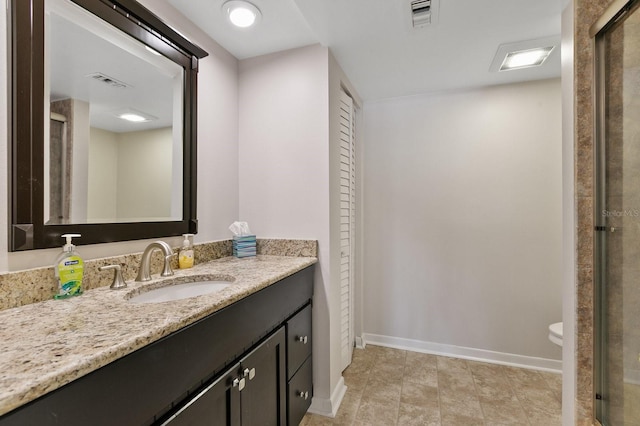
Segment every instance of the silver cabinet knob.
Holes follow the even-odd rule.
[[[308,340],[308,336],[304,335],[306,336],[298,336],[295,340],[304,344],[307,344]]]
[[[250,368],[252,369],[247,368],[243,371],[245,379],[247,376],[249,380],[252,380],[255,376],[256,372],[255,368]]]
[[[244,378],[240,379],[239,378],[235,378],[233,381],[232,386],[238,388],[238,391],[242,391],[245,387],[245,380]]]
[[[301,399],[307,400],[309,396],[309,392],[307,391],[297,391],[296,393],[298,397],[303,398]]]

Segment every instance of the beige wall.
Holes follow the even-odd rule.
[[[96,128],[91,128],[90,135],[89,162],[92,166],[89,168],[88,185],[87,212],[87,218],[89,222],[100,222],[104,219],[111,219],[117,217],[117,188],[118,166],[118,147],[117,134],[112,132]]]
[[[182,182],[182,175],[174,176],[172,168],[173,160],[173,149],[172,128],[166,128],[135,132],[115,133],[95,128],[91,128],[91,141],[89,147],[89,175],[88,218],[89,222],[141,220],[171,220],[172,182],[174,178]]]
[[[146,131],[122,133],[118,135],[118,185],[117,216],[119,220],[125,220],[129,218],[166,219],[171,216],[172,178],[173,160],[172,162],[173,145],[172,128],[167,128]],[[182,177],[177,177],[182,183]]]

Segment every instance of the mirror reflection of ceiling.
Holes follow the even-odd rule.
[[[173,6],[203,30],[239,60],[292,48],[318,43],[328,46],[364,101],[443,90],[458,89],[560,77],[560,48],[555,49],[548,61],[542,67],[533,67],[510,72],[490,72],[489,68],[499,45],[555,36],[559,43],[561,28],[561,12],[569,0],[432,0],[432,7],[438,7],[437,23],[415,30],[410,27],[410,0],[249,0],[261,11],[262,17],[258,25],[248,30],[233,28],[224,15],[221,5],[227,0],[166,0]],[[157,0],[144,0],[150,5]]]
[[[98,31],[98,35],[57,14],[52,12],[48,14],[48,54],[51,101],[72,98],[89,102],[91,126],[117,133],[171,127],[174,117],[174,101],[182,108],[181,99],[174,99],[174,95],[182,90],[183,68],[168,59],[146,50],[143,45],[136,40],[118,31],[113,31],[105,38],[106,25]],[[134,123],[118,118],[117,114],[125,111],[142,113],[154,119],[150,121]],[[90,76],[100,74],[121,83],[127,87],[105,83]],[[104,26],[90,16],[82,25]]]

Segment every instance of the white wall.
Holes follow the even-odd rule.
[[[335,414],[345,390],[341,374],[340,359],[339,225],[331,218],[339,218],[339,149],[332,149],[332,141],[339,139],[337,120],[331,115],[332,107],[336,107],[340,89],[344,85],[359,102],[359,98],[326,47],[316,45],[240,61],[239,78],[240,110],[240,219],[248,221],[253,232],[260,237],[316,238],[319,242],[319,263],[316,267],[313,328],[314,388],[313,411],[327,415]]]
[[[141,0],[145,6],[208,52],[209,56],[199,61],[198,90],[198,205],[199,232],[195,239],[196,243],[229,238],[228,225],[238,218],[238,147],[237,143],[238,125],[237,60],[167,3],[154,0]],[[3,212],[0,216],[0,271],[18,270],[52,264],[60,249],[53,249],[14,253],[8,253],[7,214]],[[6,0],[0,0],[0,117],[7,117],[7,62],[6,45],[7,39]],[[79,249],[85,259],[96,258],[144,250],[147,240],[84,246]],[[6,120],[0,120],[0,164],[5,172],[0,174],[0,199],[7,200],[7,175],[6,170],[8,142]],[[163,238],[171,244],[178,246],[181,241],[180,237]]]
[[[329,300],[331,296],[330,279],[328,103],[328,49],[317,45],[240,61],[239,71],[240,127],[239,137],[240,167],[240,219],[248,222],[252,231],[259,237],[265,238],[286,236],[290,238],[317,239],[319,243],[319,262],[316,266],[314,296],[313,337],[314,375],[314,399],[329,400],[337,378],[331,376],[331,348]]]
[[[562,319],[562,255],[561,92],[559,79],[465,91],[399,98],[364,104],[364,165],[364,331],[369,340],[497,360],[536,365],[536,357],[560,360],[561,350],[547,340],[548,325]],[[558,368],[560,363],[542,362],[542,367]]]

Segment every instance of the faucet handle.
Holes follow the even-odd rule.
[[[109,270],[113,269],[115,272],[113,277],[113,281],[110,287],[112,289],[121,289],[127,287],[126,281],[123,279],[121,271],[121,266],[116,264],[110,265],[98,267],[99,271]]]
[[[165,277],[174,275],[173,271],[171,267],[171,258],[176,256],[179,254],[175,253],[171,253],[173,254],[166,255],[165,258],[163,270],[161,274],[161,276]]]

